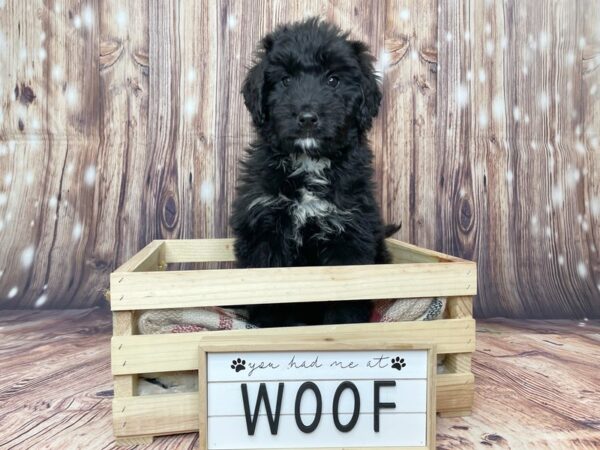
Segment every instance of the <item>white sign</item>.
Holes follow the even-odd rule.
[[[251,449],[389,447],[431,448],[432,406],[432,368],[435,364],[430,347],[418,349],[376,350],[301,350],[251,351],[245,350],[231,351],[207,350],[201,352],[200,377],[202,412],[200,433],[205,435],[207,449]]]

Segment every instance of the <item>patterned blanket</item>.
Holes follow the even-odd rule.
[[[199,308],[156,310],[146,311],[141,314],[138,321],[138,327],[141,334],[153,334],[182,333],[221,330],[252,329],[257,327],[249,323],[244,309],[214,307]],[[387,322],[425,320],[434,320],[442,317],[446,304],[446,298],[417,298],[413,299],[389,300],[375,301],[370,322]],[[164,393],[193,392],[198,390],[198,379],[197,372],[189,372],[150,373],[140,377],[138,385],[138,395],[146,395]],[[441,363],[440,357],[437,365]]]

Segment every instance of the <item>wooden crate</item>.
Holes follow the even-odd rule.
[[[198,431],[199,402],[197,393],[162,394],[137,396],[137,376],[146,373],[198,370],[198,344],[222,339],[243,343],[247,336],[259,335],[281,343],[288,341],[308,343],[360,335],[373,339],[373,344],[384,341],[436,344],[438,354],[445,355],[445,371],[437,376],[437,411],[444,415],[468,415],[472,407],[474,379],[471,369],[471,355],[475,348],[475,322],[472,316],[472,296],[476,294],[476,263],[421,248],[393,239],[385,241],[393,257],[393,264],[351,266],[164,271],[171,263],[234,261],[233,239],[201,239],[197,240],[155,240],[111,274],[110,285],[111,308],[113,312],[113,336],[111,344],[111,361],[114,380],[113,419],[114,433],[119,444],[150,443],[154,436]],[[298,302],[427,297],[448,297],[447,319],[432,321],[335,325],[154,335],[138,335],[136,328],[136,313],[143,310],[248,304],[257,303]]]

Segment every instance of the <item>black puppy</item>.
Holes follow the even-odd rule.
[[[379,108],[381,93],[373,67],[373,59],[363,42],[349,40],[348,35],[335,26],[316,19],[309,20],[280,27],[262,40],[255,64],[249,71],[242,90],[246,106],[250,112],[258,137],[247,151],[247,157],[242,163],[231,220],[235,236],[235,253],[239,267],[266,267],[387,263],[390,259],[383,240],[400,227],[384,226],[374,195],[372,156],[366,137]],[[370,314],[370,301],[351,301],[255,306],[250,308],[250,321],[260,326],[280,326],[308,324],[366,322]]]

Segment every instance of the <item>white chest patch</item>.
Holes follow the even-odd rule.
[[[318,147],[318,142],[316,139],[312,138],[299,138],[294,141],[294,144],[299,147],[305,150]]]
[[[291,172],[289,176],[304,175],[304,186],[298,189],[298,199],[291,199],[281,193],[277,196],[265,195],[255,198],[248,206],[249,210],[257,206],[279,208],[287,210],[292,220],[293,228],[292,238],[297,246],[301,246],[303,242],[301,230],[311,218],[318,226],[319,230],[314,237],[318,239],[327,239],[328,235],[341,233],[344,229],[346,223],[352,215],[349,211],[342,211],[333,203],[325,199],[321,193],[323,186],[329,185],[329,181],[325,174],[325,170],[331,167],[331,161],[327,158],[312,158],[304,153],[291,154],[289,161]]]
[[[312,158],[303,153],[296,155],[292,155],[291,158],[292,171],[290,176],[295,176],[305,174],[307,184],[325,185],[329,183],[324,173],[325,169],[331,168],[331,161],[327,158]]]

